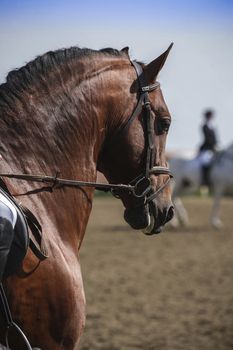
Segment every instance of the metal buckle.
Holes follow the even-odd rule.
[[[156,83],[146,86],[141,87],[141,91],[144,92],[150,92],[158,88],[160,85],[157,81]]]

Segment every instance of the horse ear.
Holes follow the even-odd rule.
[[[147,65],[145,67],[144,71],[148,82],[150,82],[154,81],[165,63],[169,53],[173,45],[173,43],[171,43],[167,50],[154,60]]]
[[[123,48],[122,47],[121,52],[125,53],[129,58],[129,47],[128,46]]]

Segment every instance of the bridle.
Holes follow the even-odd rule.
[[[147,149],[146,152],[146,157],[145,172],[134,179],[128,184],[106,184],[102,183],[73,180],[64,179],[58,177],[59,172],[54,176],[49,176],[26,174],[5,174],[7,173],[0,174],[0,177],[19,179],[28,181],[44,183],[49,185],[20,194],[14,196],[28,195],[46,191],[51,192],[55,189],[66,187],[74,187],[78,188],[83,187],[92,187],[106,192],[110,191],[114,196],[119,197],[119,195],[122,191],[127,192],[138,199],[143,199],[143,204],[146,205],[159,195],[158,194],[169,184],[172,177],[173,177],[168,167],[158,166],[153,166],[154,154],[154,138],[155,134],[151,109],[151,104],[149,98],[149,93],[157,89],[159,85],[158,81],[150,85],[146,85],[144,79],[143,70],[140,64],[135,61],[130,61],[136,71],[139,88],[138,92],[139,96],[137,104],[132,114],[120,131],[121,133],[127,130],[131,124],[140,113],[143,112],[143,119],[145,124]],[[152,190],[152,186],[150,178],[150,175],[168,175],[169,177],[165,183],[154,192]]]
[[[154,139],[155,135],[154,124],[152,114],[151,103],[149,99],[149,93],[159,88],[160,84],[156,82],[150,85],[146,85],[145,81],[142,67],[139,63],[135,61],[131,61],[131,63],[135,69],[137,75],[137,79],[139,87],[139,98],[135,110],[126,123],[120,131],[121,133],[128,129],[131,124],[143,110],[143,120],[145,124],[146,140],[147,149],[146,150],[146,161],[144,174],[140,175],[129,183],[133,186],[132,194],[137,198],[144,198],[144,206],[150,202],[168,185],[170,181],[173,176],[168,167],[158,166],[153,166],[154,158]],[[168,175],[169,177],[166,182],[153,193],[152,192],[152,186],[150,178],[150,175]]]

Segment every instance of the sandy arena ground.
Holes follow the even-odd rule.
[[[123,209],[121,203],[115,199],[107,197],[95,199],[91,217],[81,251],[81,261],[87,301],[87,318],[86,327],[80,346],[80,350],[192,350],[233,350],[233,344],[233,198],[225,199],[222,206],[222,217],[225,227],[220,231],[213,230],[208,224],[208,215],[210,211],[211,199],[186,198],[185,203],[190,215],[190,228],[173,230],[168,228],[160,235],[148,237],[139,232],[133,231],[123,222]]]

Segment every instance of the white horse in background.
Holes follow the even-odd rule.
[[[173,223],[175,225],[181,224],[185,225],[188,224],[188,215],[180,198],[181,194],[188,190],[193,192],[201,187],[202,174],[201,163],[198,156],[193,159],[178,158],[174,158],[169,161],[170,169],[174,176],[173,191],[173,201],[176,211],[176,216]],[[213,189],[213,203],[210,218],[210,222],[215,228],[219,228],[223,225],[220,219],[220,202],[222,197],[225,193],[229,193],[233,194],[233,143],[228,148],[216,154],[213,159],[210,171],[210,178]]]

